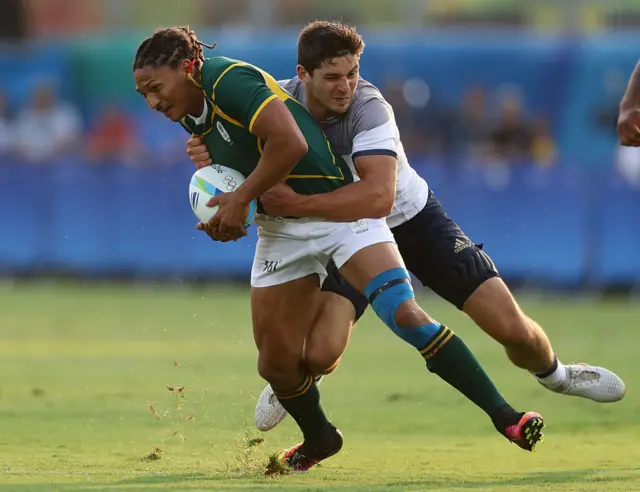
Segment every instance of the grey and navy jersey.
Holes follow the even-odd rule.
[[[395,202],[391,215],[386,219],[390,228],[396,227],[412,218],[425,207],[428,196],[428,185],[409,164],[403,148],[391,105],[386,101],[378,89],[372,84],[360,78],[351,105],[345,115],[333,118],[321,123],[324,132],[337,153],[341,155],[349,165],[354,175],[354,180],[359,179],[353,162],[358,156],[371,155],[391,155],[397,158],[397,177]],[[279,85],[306,107],[306,93],[303,82],[297,77],[292,79],[278,81]]]

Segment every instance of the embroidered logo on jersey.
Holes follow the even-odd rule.
[[[232,144],[232,141],[230,136],[220,121],[218,121],[216,125],[217,128],[220,134],[224,140],[230,144]]]
[[[455,243],[454,250],[456,254],[471,246],[473,244],[468,240],[464,239],[456,238]]]
[[[352,222],[349,223],[349,226],[353,233],[357,234],[361,234],[369,230],[368,223],[367,219],[359,219],[359,220]]]

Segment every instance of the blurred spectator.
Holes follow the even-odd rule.
[[[520,97],[516,92],[510,91],[502,94],[499,104],[499,114],[497,123],[491,134],[491,139],[492,149],[496,159],[510,163],[514,163],[526,161],[531,155],[533,139],[533,133],[530,124],[527,122],[523,113],[523,105]]]
[[[546,167],[554,165],[556,163],[557,155],[557,147],[554,139],[551,134],[548,119],[544,117],[539,117],[534,121],[533,128],[533,135],[531,151],[535,164],[541,167]]]
[[[604,73],[602,78],[603,90],[600,94],[601,98],[599,103],[595,109],[595,123],[604,134],[611,139],[613,145],[617,146],[618,139],[617,134],[617,124],[619,107],[619,103],[625,91],[626,86],[624,77],[618,70],[610,69]]]
[[[87,154],[94,162],[117,161],[122,161],[126,163],[134,163],[139,156],[140,146],[136,127],[130,116],[117,104],[110,104],[105,106],[90,128],[87,137]]]
[[[10,153],[12,149],[13,135],[12,123],[6,97],[4,93],[0,91],[0,157]]]
[[[36,87],[28,107],[19,112],[16,123],[15,144],[18,154],[26,160],[32,162],[41,162],[59,155],[75,151],[80,141],[82,129],[82,123],[80,115],[77,109],[69,104],[58,100],[53,84],[43,83]]]
[[[424,119],[424,115],[416,115],[415,109],[410,106],[404,96],[404,81],[396,78],[392,78],[386,81],[384,90],[382,91],[385,98],[392,106],[394,114],[401,136],[405,152],[410,156],[417,153],[424,151],[424,130],[423,125]]]
[[[405,80],[394,78],[388,80],[383,95],[393,108],[397,124],[401,134],[404,150],[410,158],[418,156],[431,155],[441,156],[451,151],[453,138],[453,128],[448,108],[438,107],[433,98],[430,87],[424,80],[416,78]]]
[[[458,152],[462,154],[463,158],[473,160],[481,159],[487,155],[489,142],[491,124],[487,114],[486,95],[484,88],[478,84],[470,87],[463,97],[463,104],[456,119],[456,137]]]

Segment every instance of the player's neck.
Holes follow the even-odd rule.
[[[317,121],[323,122],[335,116],[335,114],[323,105],[307,92],[306,95],[306,102],[307,108]]]
[[[199,98],[194,97],[193,101],[189,109],[189,115],[196,117],[200,117],[203,113],[205,109],[205,99],[201,93]]]

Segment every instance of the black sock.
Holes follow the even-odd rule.
[[[437,375],[455,388],[488,414],[492,418],[500,408],[510,408],[478,361],[461,339],[456,336],[452,330],[443,325],[427,346],[419,351],[426,360],[429,371]]]
[[[304,437],[305,443],[322,443],[325,439],[328,431],[335,429],[332,424],[328,420],[320,403],[320,394],[313,377],[309,373],[306,374],[302,383],[295,388],[287,391],[281,391],[272,387],[276,396],[286,411],[294,418],[302,432]]]
[[[497,408],[490,413],[491,420],[497,430],[507,438],[506,432],[507,426],[516,425],[524,414],[523,412],[518,412],[509,405],[505,403],[505,404]]]
[[[551,367],[545,371],[538,373],[534,373],[535,376],[540,379],[547,377],[554,373],[558,367],[558,360],[557,356],[554,355],[554,360]]]

